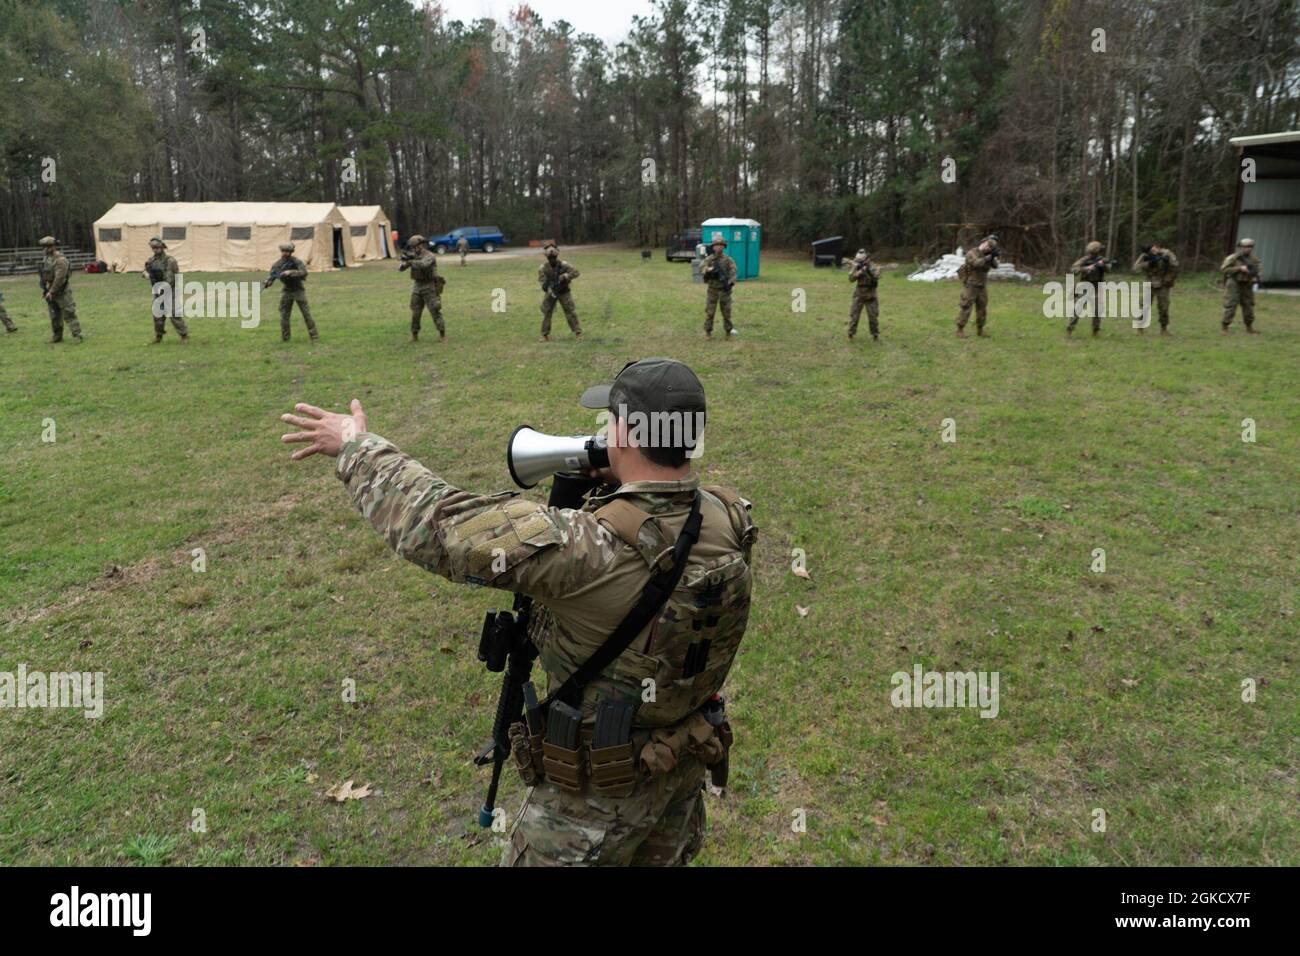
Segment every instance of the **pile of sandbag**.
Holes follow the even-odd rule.
[[[934,262],[909,275],[908,280],[932,282],[957,279],[959,270],[965,261],[965,251],[959,247],[955,253],[945,254]],[[1017,271],[1012,263],[1000,260],[998,266],[988,273],[989,279],[1031,282],[1033,278],[1027,273]]]

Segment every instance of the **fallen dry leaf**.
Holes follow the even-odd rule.
[[[801,617],[805,617],[809,614],[810,608],[801,606],[796,604],[796,610]]]
[[[372,795],[371,785],[368,783],[358,788],[353,788],[353,780],[349,779],[325,792],[325,797],[338,802],[344,802],[348,800],[363,799]]]
[[[793,568],[793,573],[797,576],[804,579],[810,579],[810,573],[803,567]]]

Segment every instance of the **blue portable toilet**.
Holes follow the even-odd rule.
[[[727,242],[726,252],[736,261],[738,281],[758,277],[761,240],[761,225],[753,219],[720,217],[705,220],[701,225],[702,243],[707,246],[719,235]]]

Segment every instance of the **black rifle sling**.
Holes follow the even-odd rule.
[[[601,646],[571,674],[555,692],[549,695],[543,703],[544,708],[557,699],[576,707],[580,705],[582,691],[590,681],[605,670],[658,615],[676,587],[683,573],[693,546],[698,540],[702,521],[700,511],[701,496],[697,490],[684,526],[673,548],[673,565],[652,575],[635,605]]]

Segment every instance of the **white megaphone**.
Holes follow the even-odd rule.
[[[512,478],[517,485],[523,488],[533,487],[544,478],[556,472],[567,473],[580,472],[587,468],[608,468],[609,460],[605,437],[601,436],[557,436],[541,433],[525,425],[516,428],[509,439],[507,450],[507,463]]]

